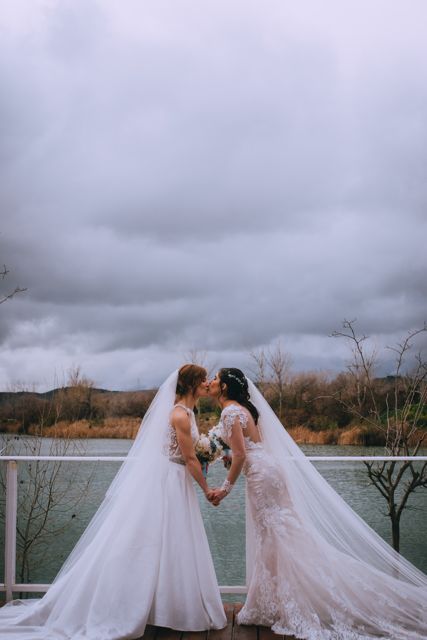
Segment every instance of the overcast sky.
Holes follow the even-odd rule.
[[[0,0],[0,207],[0,259],[11,271],[1,284],[2,294],[18,285],[29,290],[0,306],[0,390],[20,382],[48,389],[75,364],[99,386],[120,389],[148,387],[159,383],[194,347],[206,351],[217,366],[248,366],[248,351],[279,340],[292,356],[295,370],[344,370],[348,353],[343,343],[328,336],[346,318],[357,318],[360,331],[370,335],[379,346],[390,344],[427,318],[427,79],[427,6],[424,0],[322,0],[261,0],[152,0]]]

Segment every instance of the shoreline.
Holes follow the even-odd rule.
[[[141,425],[141,419],[137,417],[126,417],[108,418],[101,421],[80,420],[76,421],[61,421],[51,426],[42,428],[38,425],[31,425],[24,434],[17,423],[6,427],[0,426],[0,435],[40,437],[45,438],[82,439],[134,439]],[[289,434],[297,444],[326,445],[385,446],[385,436],[383,432],[361,425],[355,425],[341,428],[333,427],[315,431],[303,425],[288,429]],[[218,417],[211,414],[207,416],[198,415],[198,424],[200,432],[204,435],[218,421]]]

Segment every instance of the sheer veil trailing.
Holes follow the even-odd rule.
[[[427,601],[427,576],[396,552],[359,517],[348,505],[330,486],[303,453],[286,431],[271,408],[255,385],[249,380],[250,399],[259,411],[259,426],[265,449],[281,466],[291,498],[306,531],[313,532],[314,536],[320,536],[337,550],[343,552],[354,559],[401,581],[401,593],[404,598],[406,587],[410,593],[414,586],[424,588]],[[254,526],[247,508],[247,576],[249,581],[252,573],[254,554]]]
[[[45,596],[38,600],[16,601],[0,609],[0,637],[18,640],[57,640],[67,638],[104,639],[123,637],[135,637],[135,630],[144,631],[157,578],[161,551],[161,531],[165,506],[164,488],[167,475],[168,460],[163,451],[170,414],[174,403],[178,371],[174,371],[161,386],[143,419],[140,429],[127,457],[110,486],[105,498]],[[146,618],[140,617],[143,611],[147,612]]]
[[[163,444],[165,440],[169,417],[175,400],[178,370],[175,370],[166,380],[159,389],[143,419],[134,442],[126,458],[111,484],[102,503],[82,536],[55,579],[54,584],[68,573],[96,537],[99,545],[101,535],[106,538],[108,533],[103,524],[114,514],[116,521],[119,512],[123,510],[127,529],[131,529],[132,525],[129,521],[134,499],[141,501],[147,500],[147,506],[157,505],[154,513],[143,510],[145,514],[153,517],[150,528],[155,528],[156,516],[161,514],[160,506],[162,502],[162,481],[165,477],[167,470],[167,459],[163,454]]]

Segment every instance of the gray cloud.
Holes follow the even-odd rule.
[[[47,381],[54,371],[78,362],[100,383],[118,388],[158,383],[192,345],[207,349],[213,361],[248,366],[247,351],[282,337],[298,368],[343,368],[346,349],[326,336],[346,317],[358,317],[361,330],[385,345],[426,318],[426,238],[427,94],[421,63],[427,52],[423,27],[427,16],[424,2],[414,2],[409,13],[404,3],[345,3],[294,3],[270,1],[262,6],[209,1],[201,7],[194,2],[75,2],[31,3],[24,14],[10,1],[2,15],[0,120],[3,131],[0,146],[1,259],[13,270],[2,287],[28,286],[28,293],[0,307],[0,339],[3,351],[0,385],[18,379]]]

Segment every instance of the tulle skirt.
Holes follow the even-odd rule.
[[[248,452],[245,466],[249,522],[253,534],[254,560],[245,605],[236,617],[239,624],[253,624],[270,626],[276,633],[306,640],[371,640],[380,638],[390,640],[425,640],[427,636],[427,612],[426,591],[384,573],[346,553],[340,551],[326,541],[302,518],[288,491],[283,466],[271,459],[260,444]],[[396,572],[398,576],[399,558],[396,554]]]
[[[105,509],[105,520],[96,535],[70,567],[61,572],[45,596],[39,600],[16,601],[0,609],[0,639],[5,640],[115,640],[138,638],[143,635],[146,623],[186,631],[198,631],[226,627],[226,620],[207,539],[193,482],[185,466],[165,460],[165,471],[160,484],[157,477],[151,486],[139,487],[134,485],[132,495],[118,501],[118,508]],[[97,517],[103,518],[102,507]]]
[[[185,466],[170,462],[171,468],[168,477],[166,505],[163,528],[163,540],[158,579],[149,618],[149,624],[187,631],[197,631],[224,628],[227,623],[219,591],[209,546],[193,482]]]

